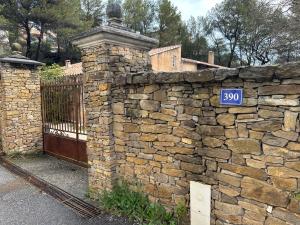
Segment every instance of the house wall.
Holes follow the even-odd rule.
[[[186,62],[182,61],[181,67],[181,71],[192,71],[196,72],[197,70],[197,64],[193,63]]]
[[[300,63],[277,66],[256,67],[228,70],[206,70],[194,73],[149,73],[128,75],[126,80],[116,79],[111,88],[112,118],[112,134],[114,142],[115,174],[117,178],[141,183],[145,191],[153,201],[158,201],[171,208],[181,201],[189,202],[189,181],[195,181],[210,185],[212,190],[212,224],[300,224],[300,202],[294,197],[300,188],[300,128],[299,121],[300,103]],[[220,88],[244,88],[244,102],[242,107],[224,106],[219,104]]]
[[[176,72],[181,70],[181,48],[178,48],[171,50],[157,54],[151,56],[151,62],[153,71],[158,72]],[[174,55],[176,58],[176,64],[177,65],[173,66],[173,59]]]
[[[37,69],[33,67],[24,65],[19,66],[7,63],[0,63],[0,72],[1,76],[0,85],[1,92],[0,113],[1,147],[2,151],[8,154],[18,152],[27,153],[42,150],[42,128],[41,109],[40,78]]]

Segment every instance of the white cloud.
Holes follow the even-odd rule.
[[[223,0],[171,0],[171,1],[178,9],[181,13],[184,20],[186,20],[192,16],[196,17],[199,16],[205,16],[209,10],[215,6],[216,4],[221,2]]]

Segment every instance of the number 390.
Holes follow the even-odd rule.
[[[239,99],[239,94],[238,93],[232,94],[234,93],[225,93],[224,96],[224,101],[229,100],[233,100],[238,101]]]

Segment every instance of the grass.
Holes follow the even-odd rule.
[[[173,212],[167,212],[165,208],[161,205],[157,203],[151,203],[149,199],[145,194],[138,190],[134,191],[130,189],[128,183],[121,182],[113,187],[112,191],[105,191],[101,194],[99,199],[103,208],[111,212],[117,213],[128,217],[137,221],[141,224],[148,225],[179,225],[182,218],[187,215],[187,209],[183,203],[177,206]]]
[[[295,199],[300,201],[300,191],[299,193],[295,193]]]
[[[14,151],[9,153],[8,152],[7,157],[10,159],[15,159],[30,158],[34,158],[39,157],[43,155],[43,152],[39,151],[40,152],[32,152],[24,153],[16,151]]]

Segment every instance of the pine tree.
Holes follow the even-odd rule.
[[[154,20],[156,15],[155,11],[156,9],[156,5],[154,1],[152,0],[125,0],[123,4],[124,21],[126,25],[130,28],[143,34],[148,34],[152,32],[153,30],[154,24]]]
[[[165,46],[177,44],[181,43],[180,38],[180,34],[182,26],[181,18],[181,14],[178,11],[177,7],[173,6],[170,1],[171,0],[160,0],[159,3],[159,7],[158,22],[159,26],[158,33],[158,37],[160,42],[160,46]]]

